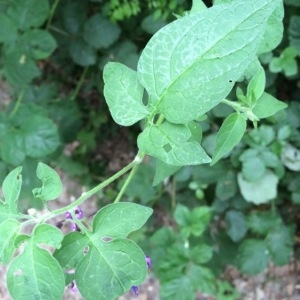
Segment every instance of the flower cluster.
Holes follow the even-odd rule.
[[[82,209],[78,206],[75,210],[75,214],[76,218],[80,220],[81,219],[85,216],[84,215]],[[76,223],[72,222],[71,223],[71,230],[74,231],[78,231],[80,230]],[[67,212],[65,213],[66,219],[73,219],[72,216],[73,215],[69,212]]]

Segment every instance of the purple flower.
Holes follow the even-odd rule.
[[[84,215],[82,210],[79,206],[77,207],[76,207],[75,211],[75,215],[77,219],[82,219]],[[71,230],[74,231],[78,231],[80,230],[76,223],[72,222],[71,223]],[[69,220],[73,219],[72,216],[71,211],[70,213],[69,211],[65,213],[66,220],[67,219],[71,219]]]
[[[152,261],[150,257],[148,256],[145,257],[146,261],[148,270],[151,269],[152,265]]]
[[[75,281],[72,281],[68,286],[71,290],[71,291],[75,293],[76,292],[78,291],[77,285],[76,285]]]
[[[133,286],[132,285],[131,290],[135,296],[138,296],[139,291],[138,286]]]

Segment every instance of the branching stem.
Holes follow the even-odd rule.
[[[48,20],[46,26],[46,30],[49,30],[54,14],[60,0],[55,0],[55,1],[52,6],[50,11]]]

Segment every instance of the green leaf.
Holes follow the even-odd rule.
[[[247,218],[247,225],[252,232],[256,234],[259,234],[264,236],[268,234],[273,228],[282,225],[282,222],[279,216],[271,211],[267,211],[265,212],[259,212],[251,213]]]
[[[261,272],[266,268],[268,261],[268,257],[269,253],[265,242],[261,240],[252,239],[248,239],[243,241],[238,250],[238,254],[237,261],[239,269],[244,273],[249,275],[253,275],[257,274]]]
[[[247,67],[254,57],[261,41],[268,19],[278,5],[279,1],[267,0],[255,2],[251,0],[243,0],[225,4],[216,5],[209,9],[180,18],[162,29],[153,36],[143,51],[138,64],[138,75],[141,83],[147,91],[150,97],[150,105],[157,111],[163,114],[168,121],[175,123],[185,123],[195,119],[211,109],[224,99]],[[235,10],[234,19],[231,15]]]
[[[98,211],[93,220],[93,229],[96,235],[100,235],[104,236],[106,235],[110,237],[119,237],[126,238],[128,235],[130,233],[137,230],[142,227],[150,216],[152,214],[153,210],[150,208],[133,203],[125,202],[108,205]]]
[[[39,163],[37,167],[36,174],[38,178],[42,181],[42,187],[40,188],[36,188],[32,191],[34,196],[41,199],[43,202],[51,200],[55,200],[62,192],[63,187],[60,178],[56,172],[51,168],[43,163]]]
[[[12,256],[15,249],[14,242],[15,239],[20,231],[21,227],[21,224],[17,221],[13,219],[6,219],[5,221],[1,222],[0,231],[0,261],[4,266],[8,263]],[[0,217],[1,215],[1,205],[0,207]]]
[[[17,167],[17,168],[13,170],[8,174],[3,182],[2,186],[2,190],[5,200],[5,202],[4,202],[0,200],[0,223],[12,217],[14,218],[19,214],[18,211],[17,203],[21,188],[22,182],[22,174],[21,176],[22,167]]]
[[[11,0],[9,4],[8,14],[14,21],[17,25],[19,29],[24,30],[28,29],[31,27],[40,27],[46,20],[48,16],[49,12],[49,2],[46,0],[22,0],[21,2],[18,0]]]
[[[291,229],[285,226],[278,226],[270,232],[267,236],[266,240],[269,251],[272,259],[275,264],[280,266],[288,264],[293,254],[293,250],[294,242],[293,233]]]
[[[251,182],[246,181],[241,173],[238,174],[238,183],[243,197],[246,201],[251,202],[257,205],[269,202],[277,196],[277,191],[278,177],[272,172],[266,169],[266,171],[261,179],[257,181]]]
[[[85,40],[79,39],[75,39],[70,43],[69,50],[71,56],[74,62],[79,65],[84,67],[87,66],[93,65],[95,64],[97,59],[97,55],[96,50],[84,41]]]
[[[0,14],[0,43],[10,43],[14,42],[17,38],[17,28],[15,23],[8,17],[5,14],[1,13]]]
[[[195,292],[193,288],[193,285],[189,277],[184,275],[179,276],[181,277],[176,278],[171,281],[164,283],[161,288],[160,295],[162,299],[166,299],[179,300],[185,299],[187,300],[194,299],[195,295]]]
[[[144,106],[142,101],[144,89],[138,80],[136,72],[122,64],[113,62],[109,62],[105,67],[103,76],[105,85],[104,88],[104,95],[112,116],[115,122],[123,126],[129,126],[146,117],[149,113],[148,109]]]
[[[4,162],[11,165],[16,166],[20,165],[25,159],[26,155],[25,145],[24,144],[24,140],[21,132],[16,130],[12,128],[12,129],[5,134],[2,140],[3,140],[1,150],[1,157]]]
[[[49,32],[45,30],[35,29],[34,29],[26,32],[25,32],[21,38],[21,41],[22,45],[27,52],[31,57],[32,58],[36,60],[44,59],[51,55],[57,46],[57,44],[55,40]]]
[[[223,123],[218,132],[216,140],[216,147],[214,151],[211,164],[215,164],[221,157],[233,149],[233,147],[237,145],[243,136],[243,135],[246,130],[246,120],[241,114],[237,113],[232,113],[225,119]]]
[[[195,165],[205,163],[209,163],[210,159],[201,146],[198,141],[194,140],[190,128],[184,125],[178,125],[167,122],[160,125],[153,125],[145,129],[138,137],[138,147],[142,152],[160,159],[167,164],[176,166]]]
[[[97,49],[102,48],[107,48],[113,44],[117,40],[119,36],[121,31],[118,25],[111,22],[100,14],[95,14],[84,24],[83,37],[86,42],[91,46]]]
[[[206,5],[204,4],[202,0],[193,0],[192,3],[192,7],[190,13],[194,13],[201,12],[203,10],[207,9]]]
[[[227,233],[234,242],[237,242],[241,240],[245,235],[247,231],[247,225],[246,227],[245,217],[243,213],[238,211],[231,210],[226,212],[225,220],[227,224]]]
[[[156,186],[166,178],[172,175],[178,171],[181,167],[167,164],[164,162],[158,159],[156,159],[155,176],[154,174],[153,186]]]
[[[266,170],[266,169],[265,165],[262,159],[258,156],[259,157],[251,157],[247,159],[243,160],[242,169],[243,178],[247,181],[250,182],[254,182],[260,180],[263,176]]]
[[[35,245],[29,244],[21,254],[12,261],[7,272],[7,287],[13,299],[30,299],[53,300],[61,299],[64,292],[65,280],[63,271],[58,263],[47,250],[36,247]]]
[[[4,64],[3,68],[4,74],[7,80],[14,86],[18,86],[20,88],[28,84],[35,78],[41,74],[35,63],[32,59],[26,56],[23,52],[18,49],[16,49],[4,54],[5,59],[4,60]]]
[[[147,273],[147,268],[144,254],[138,246],[133,242],[126,238],[128,234],[140,228],[147,220],[152,213],[151,209],[132,203],[116,203],[107,206],[100,210],[95,216],[93,220],[93,232],[88,235],[88,242],[85,248],[88,252],[81,258],[77,264],[75,274],[75,279],[81,295],[87,300],[97,299],[102,300],[114,299],[128,290],[134,285],[140,285],[144,280]],[[91,281],[91,277],[97,279]],[[78,247],[82,247],[81,242]],[[85,274],[88,276],[81,276]]]
[[[26,120],[22,126],[22,132],[24,140],[26,152],[27,155],[34,158],[38,158],[46,156],[52,153],[57,149],[60,144],[58,131],[57,130],[57,126],[49,119],[40,115],[36,115]]]
[[[205,244],[201,244],[203,245],[198,245],[191,248],[190,258],[192,259],[195,264],[203,264],[209,262],[213,256],[213,249],[212,247]]]
[[[66,235],[65,235],[60,248],[55,250],[56,251],[52,254],[59,263],[65,272],[69,271],[75,268],[80,260],[83,258],[84,254],[84,250],[86,246],[88,243],[88,237],[85,235],[81,233],[77,232],[72,232]]]
[[[273,115],[279,111],[283,109],[287,108],[287,104],[283,102],[276,99],[276,98],[269,94],[264,92],[260,98],[257,101],[252,111],[258,118],[266,118]]]
[[[236,174],[232,171],[230,170],[226,172],[226,174],[219,179],[218,179],[216,187],[216,195],[218,198],[219,199],[223,200],[227,200],[231,198],[236,194],[237,190]]]
[[[247,98],[250,102],[251,103],[256,103],[257,101],[262,95],[264,91],[266,83],[266,78],[265,73],[263,67],[260,67],[253,77],[249,83],[247,87]]]
[[[34,233],[32,237],[32,242],[36,245],[40,244],[44,244],[49,245],[56,248],[60,248],[64,235],[63,234],[58,228],[52,225],[48,224],[38,224],[34,229]]]
[[[294,47],[297,51],[299,56],[300,54],[300,16],[294,15],[290,17],[290,21],[289,28],[288,27],[290,45]]]
[[[293,171],[300,171],[300,150],[290,144],[287,143],[282,150],[281,156],[281,160],[285,166],[289,169]]]
[[[204,206],[198,207],[190,211],[186,206],[181,205],[177,205],[174,214],[174,218],[176,222],[180,227],[180,230],[183,236],[187,238],[191,235],[197,236],[201,236],[207,227],[209,223],[211,216],[211,208]]]

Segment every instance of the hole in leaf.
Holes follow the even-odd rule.
[[[144,90],[142,99],[142,103],[146,106],[148,106],[149,101],[149,97],[145,89]]]
[[[83,250],[83,254],[86,255],[88,253],[89,249],[89,248],[87,245]]]
[[[167,154],[169,152],[172,150],[172,146],[168,143],[169,144],[165,144],[163,147],[163,148]]]
[[[113,239],[110,237],[103,237],[100,239],[104,242],[109,242]]]

